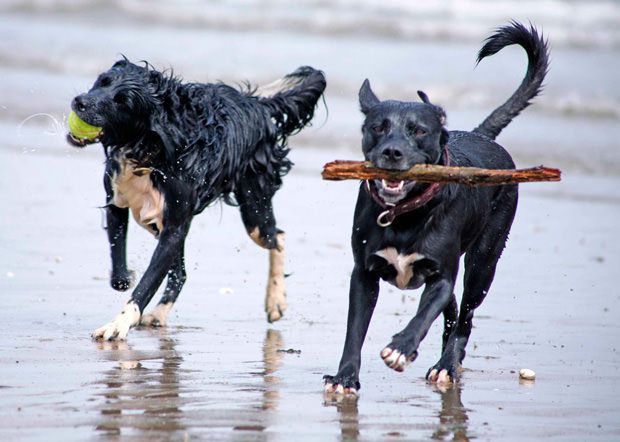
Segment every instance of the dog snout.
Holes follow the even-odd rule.
[[[85,112],[87,109],[87,100],[85,96],[84,95],[80,95],[75,97],[72,103],[72,107],[74,111],[79,112]]]
[[[384,160],[391,161],[395,161],[393,162],[400,161],[403,157],[403,151],[400,147],[392,145],[388,145],[382,149],[381,154]]]
[[[370,157],[370,160],[378,167],[386,169],[401,170],[406,170],[416,164],[422,164],[427,162],[426,154],[419,150],[400,143],[392,143],[394,142],[386,144],[376,151],[374,155]]]
[[[404,170],[409,168],[409,162],[411,154],[410,149],[401,143],[393,142],[388,142],[380,147],[376,153],[375,158],[371,158],[371,161],[377,166],[381,168],[399,170]]]

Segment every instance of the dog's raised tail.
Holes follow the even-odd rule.
[[[313,117],[317,104],[326,87],[326,80],[323,72],[308,66],[303,66],[282,78],[265,86],[257,88],[253,95],[260,97],[260,101],[268,108],[280,132],[280,136],[285,138],[289,135],[300,130],[308,124]]]
[[[524,48],[528,57],[528,66],[525,77],[520,85],[514,93],[507,101],[492,112],[474,131],[494,140],[504,128],[524,109],[529,105],[531,100],[541,92],[543,85],[543,81],[548,71],[549,60],[548,45],[544,38],[531,24],[529,28],[513,20],[509,25],[498,28],[494,34],[487,38],[478,55],[478,63],[484,58],[498,52],[506,46],[517,44]]]

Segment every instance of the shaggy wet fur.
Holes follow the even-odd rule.
[[[104,181],[107,197],[107,227],[112,259],[111,286],[119,291],[128,289],[132,281],[126,263],[126,237],[129,208],[140,219],[141,208],[115,204],[132,198],[119,198],[119,185],[125,185],[121,192],[150,197],[154,202],[163,197],[162,223],[151,222],[149,217],[137,220],[158,237],[158,244],[147,270],[133,292],[129,302],[137,304],[141,315],[167,273],[168,282],[160,304],[168,306],[176,300],[186,278],[183,257],[184,243],[192,218],[216,200],[239,206],[248,233],[254,232],[254,240],[264,248],[282,252],[277,236],[284,234],[276,227],[271,200],[292,164],[288,157],[287,138],[311,122],[316,105],[326,86],[324,74],[310,67],[301,67],[278,82],[269,96],[259,96],[253,89],[239,90],[224,84],[183,83],[172,75],[155,70],[149,64],[137,65],[124,58],[99,76],[89,92],[75,97],[71,107],[83,121],[104,128],[98,140],[103,144],[106,157]],[[113,322],[94,333],[96,338],[123,339],[126,331],[117,329]],[[267,312],[270,320],[278,320],[286,306],[282,300],[275,308],[282,311]],[[126,180],[128,174],[149,178],[140,180],[140,189],[136,189],[137,180]],[[82,146],[89,142],[68,137],[72,143]]]

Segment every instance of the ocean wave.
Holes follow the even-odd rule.
[[[582,47],[620,47],[620,4],[610,1],[514,0],[427,0],[423,2],[414,2],[407,0],[380,1],[376,0],[298,0],[292,8],[289,0],[229,0],[214,2],[194,0],[179,2],[170,2],[163,0],[130,0],[117,3],[119,8],[135,17],[167,23],[239,29],[283,29],[328,34],[350,33],[400,38],[416,38],[434,40],[478,40],[487,34],[489,30],[511,19],[544,23],[545,32],[554,34],[554,44]]]
[[[0,4],[0,11],[11,12],[36,13],[63,12],[76,12],[93,10],[94,8],[117,7],[116,1],[104,0],[3,0]]]
[[[539,112],[552,116],[597,119],[609,119],[616,120],[620,119],[620,100],[616,97],[611,97],[607,95],[593,95],[589,93],[585,94],[576,89],[554,93],[545,92],[534,100],[532,108],[528,108],[528,112]],[[424,88],[434,102],[443,106],[447,109],[461,110],[466,109],[493,109],[501,104],[508,97],[509,93],[482,86],[454,86],[443,84],[437,84]],[[379,89],[380,96],[391,97],[410,97],[417,100],[417,89],[413,87],[390,85]]]
[[[432,0],[417,2],[406,0],[381,1],[377,0],[296,0],[293,6],[289,0],[180,0],[172,2],[161,0],[4,0],[0,6],[0,11],[59,12],[109,9],[141,21],[147,20],[172,25],[185,25],[207,27],[217,29],[250,30],[283,30],[331,35],[336,34],[354,34],[400,38],[413,38],[433,40],[479,40],[495,27],[511,19],[534,22],[543,27],[546,33],[554,35],[554,45],[620,48],[620,3],[612,0]]]

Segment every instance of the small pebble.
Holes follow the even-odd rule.
[[[229,287],[222,287],[224,288],[220,288],[219,293],[221,295],[228,295],[233,293],[233,289]]]
[[[519,377],[522,379],[529,380],[533,380],[536,378],[536,374],[533,370],[525,368],[524,368],[519,371]]]

